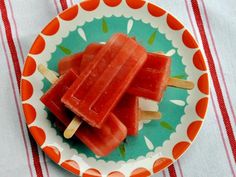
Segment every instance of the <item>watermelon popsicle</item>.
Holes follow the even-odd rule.
[[[113,112],[121,121],[127,128],[127,135],[134,136],[138,134],[139,113],[138,97],[129,94],[125,94],[121,99],[113,110]]]
[[[58,66],[58,70],[60,75],[64,74],[68,69],[72,68],[77,72],[81,67],[81,63],[83,55],[83,53],[78,53],[68,56],[65,57],[60,60]],[[92,50],[91,52],[93,52]]]
[[[67,91],[63,97],[61,101],[71,110],[76,114],[82,116],[84,121],[95,127],[100,128],[106,119],[110,112],[114,107],[121,97],[133,79],[144,63],[146,59],[147,55],[145,49],[135,41],[127,36],[122,34],[114,34],[110,39],[101,49],[94,57],[87,67],[82,71],[78,78]]]
[[[99,51],[103,45],[96,43],[92,43],[88,45],[84,51],[83,54],[81,61],[81,64],[79,66],[80,70],[79,68],[80,73],[83,69],[84,71],[84,68],[88,66],[91,61],[92,61],[94,57]],[[68,66],[67,68],[69,68]]]
[[[55,115],[61,122],[65,122],[65,124],[69,124],[73,117],[75,116],[73,112],[72,112],[64,106],[60,99],[64,94],[70,85],[75,81],[77,77],[76,73],[72,70],[70,70],[68,71],[58,79],[53,73],[48,73],[48,76],[45,77],[50,79],[47,79],[53,84],[49,90],[40,98],[41,102]],[[38,70],[42,71],[44,69],[43,66],[40,65],[41,68]],[[52,78],[53,76],[53,80]]]
[[[142,97],[154,100],[158,102],[160,102],[163,96],[163,94],[166,89],[170,77],[171,59],[163,54],[149,53],[146,61],[144,65],[140,71],[138,73],[136,77],[132,82],[131,85],[127,91],[128,93]]]
[[[59,62],[58,67],[59,73],[60,75],[64,74],[64,73],[72,68],[79,74],[85,67],[87,67],[97,53],[102,47],[104,45],[97,43],[92,43],[88,45],[82,53],[77,53],[78,56],[81,56],[79,57],[73,57],[77,55],[76,54],[62,58]]]
[[[135,77],[127,91],[129,93],[137,96],[142,97],[160,102],[167,87],[167,86],[180,88],[185,89],[189,89],[189,90],[193,89],[194,85],[191,81],[181,80],[183,79],[172,78],[170,77],[171,63],[171,58],[161,53],[148,53],[148,56],[146,61],[143,67],[142,68]]]
[[[75,136],[79,139],[92,151],[97,155],[102,157],[107,155],[111,153],[114,149],[118,147],[118,146],[125,138],[127,134],[127,128],[121,122],[114,114],[110,114],[108,119],[104,122],[103,127],[100,129],[89,126],[87,123],[83,123],[79,129],[75,132]],[[68,125],[69,124],[62,124],[59,121],[55,123],[61,131],[65,131],[65,130]]]
[[[85,123],[81,124],[80,128],[76,131],[75,135],[88,147],[97,155],[102,156],[106,156],[116,148],[124,139],[127,135],[127,129],[122,123],[114,114],[110,113],[107,121],[105,121],[101,129],[94,128]],[[60,122],[64,124],[65,127],[69,126],[71,121],[74,116],[74,114],[67,109],[61,102],[60,99],[64,94],[70,85],[75,81],[77,77],[76,73],[72,70],[66,72],[63,76],[58,79],[57,78],[52,71],[48,70],[43,65],[39,65],[39,70],[50,82],[54,83],[52,87],[41,97],[41,100],[53,114],[57,117]],[[76,117],[72,120],[77,119]]]
[[[126,93],[125,93],[119,101],[118,103],[112,111],[127,128],[127,135],[132,136],[136,136],[138,133],[138,129],[139,121],[146,120],[158,120],[161,118],[161,114],[160,112],[156,112],[156,108],[155,110],[147,110],[144,108],[143,110],[143,104],[140,106],[139,107],[140,98],[137,97],[133,95]],[[150,106],[150,103],[146,102],[145,101],[145,106]]]
[[[73,68],[76,73],[79,74],[84,68],[85,67],[90,63],[96,53],[100,50],[103,45],[96,43],[90,43],[83,52],[81,52],[68,56],[65,57],[60,60],[58,64],[58,70],[60,75],[62,75],[72,68]]]

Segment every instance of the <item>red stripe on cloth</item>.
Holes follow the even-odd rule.
[[[228,113],[226,107],[222,92],[220,85],[215,67],[214,61],[212,56],[208,41],[206,35],[202,19],[197,0],[192,0],[191,2],[197,24],[201,37],[204,48],[205,53],[207,58],[211,74],[211,75],[217,96],[218,103],[223,117],[223,121],[226,129],[227,134],[231,148],[234,157],[235,163],[236,161],[236,144],[235,137],[233,133],[232,127]]]
[[[5,55],[7,64],[8,72],[9,72],[10,80],[13,92],[14,100],[16,106],[18,118],[20,126],[21,133],[23,138],[23,142],[25,147],[27,159],[27,162],[29,169],[31,177],[33,177],[33,174],[30,161],[29,151],[27,145],[26,138],[26,134],[25,136],[23,125],[22,118],[20,113],[20,109],[17,101],[17,92],[15,87],[14,84],[13,78],[10,67],[10,62],[9,64],[10,59],[8,57],[5,44],[3,40],[3,35],[1,27],[0,30],[0,40],[2,44],[3,48],[3,51]]]
[[[169,166],[168,169],[170,176],[171,177],[177,177],[174,165],[173,164]]]
[[[54,4],[56,8],[57,13],[61,12],[60,11],[59,8],[57,4],[57,0],[54,0]]]
[[[214,112],[215,114],[215,118],[217,122],[221,137],[223,143],[227,158],[231,171],[234,177],[235,175],[232,163],[230,159],[230,155],[228,154],[230,154],[227,147],[226,142],[226,140],[223,134],[222,125],[221,127],[220,121],[220,117],[218,115],[214,99],[213,98],[212,92],[211,95],[210,95],[213,107]],[[194,25],[193,26],[193,21],[191,16],[189,7],[188,6],[188,2],[189,1],[185,0],[185,3],[189,19],[194,33],[194,35],[198,42],[199,42],[199,41],[197,37]]]
[[[73,4],[73,0],[70,0],[70,4],[72,7]]]
[[[19,34],[18,33],[18,29],[14,13],[12,6],[11,1],[8,2],[10,9],[10,14],[12,18],[14,26],[13,25],[13,29],[15,28],[16,35],[17,39],[17,42],[19,47],[22,60],[24,63],[24,58],[23,53],[22,46],[20,42]],[[43,154],[43,159],[46,171],[47,177],[49,177],[49,173],[45,157],[44,152]]]
[[[35,169],[37,176],[38,177],[43,177],[43,174],[41,166],[40,161],[38,150],[37,145],[34,140],[30,133],[29,132],[30,145],[31,143],[32,150],[33,158]]]
[[[207,27],[209,31],[211,40],[212,42],[213,48],[216,55],[216,58],[218,62],[221,76],[223,81],[223,84],[225,88],[227,98],[229,102],[230,108],[233,115],[234,124],[236,125],[236,117],[232,103],[230,95],[228,90],[229,90],[226,83],[226,80],[223,73],[223,69],[221,63],[220,58],[218,54],[218,51],[217,51],[215,42],[212,31],[211,29],[209,20],[205,4],[203,0],[201,0],[203,7],[204,12],[206,19]]]
[[[17,54],[15,45],[13,40],[11,27],[10,24],[4,0],[0,0],[0,5],[1,13],[3,21],[5,27],[5,31],[7,39],[8,44],[12,58],[13,63],[16,77],[18,86],[18,90],[20,91],[20,87],[21,71]],[[42,169],[40,163],[39,156],[38,152],[37,145],[34,140],[30,137],[30,141],[32,152],[34,164],[37,176],[39,177],[43,177]]]
[[[13,9],[12,6],[11,1],[9,1],[10,13],[11,13],[13,22],[15,29],[17,41],[20,51],[21,58],[24,64],[24,58],[22,46],[21,46],[19,38],[18,30],[15,18],[14,17]]]
[[[217,124],[218,122],[220,134],[222,138],[223,145],[226,152],[226,156],[229,164],[229,166],[234,177],[235,175],[236,177],[233,166],[231,162],[229,153],[228,148],[227,148],[225,139],[224,139],[222,127],[220,125],[220,119],[218,115],[215,103],[213,99],[212,100],[212,105],[215,113]],[[212,93],[211,92],[210,95],[212,99],[213,97]]]
[[[12,57],[15,73],[17,79],[18,87],[19,89],[20,87],[21,71],[20,67],[16,50],[12,36],[12,33],[9,20],[7,14],[6,8],[4,0],[0,0],[0,6],[2,18],[5,28],[7,40],[8,44]]]
[[[181,165],[179,160],[177,160],[177,164],[179,169],[180,175],[182,177],[184,177]]]
[[[46,160],[45,153],[43,151],[42,155],[43,153],[43,158],[45,166],[47,177],[50,177],[48,166]]]
[[[62,10],[64,10],[68,8],[68,5],[66,0],[60,0],[61,6],[62,6]]]
[[[167,177],[166,176],[165,170],[162,171],[163,177]]]

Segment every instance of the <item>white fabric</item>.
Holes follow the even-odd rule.
[[[37,176],[33,162],[33,158],[27,130],[24,121],[24,117],[21,109],[18,89],[14,69],[3,23],[2,18],[0,18],[0,56],[0,113],[1,117],[0,122],[0,134],[2,135],[0,149],[0,176],[7,177],[12,177],[19,176],[26,177]],[[229,142],[221,112],[214,87],[211,81],[211,96],[209,108],[203,127],[195,141],[189,150],[183,155],[179,161],[174,164],[176,175],[182,177],[223,177],[221,176],[232,177],[236,175],[236,166],[231,147]],[[200,0],[198,2],[207,37],[215,64],[220,84],[235,137],[236,129],[236,124],[234,115],[236,111],[235,107],[236,103],[236,58],[236,38],[235,34],[236,28],[236,12],[235,8],[236,4],[235,0],[219,1],[210,0],[206,1]],[[23,66],[23,61],[33,41],[38,33],[62,8],[59,0],[17,0],[11,1],[5,0],[7,10],[13,37],[21,67]],[[183,22],[188,29],[195,34],[201,46],[201,35],[199,34],[190,0],[166,1],[157,0],[152,2],[154,2],[167,10]],[[56,165],[46,157],[46,164],[40,150],[39,148],[40,161],[44,177],[68,177],[72,175]],[[170,176],[168,169],[164,171],[154,175],[155,177]],[[79,1],[67,0],[68,6]],[[30,164],[32,175],[31,175],[28,163]],[[19,125],[22,120],[23,128]],[[10,63],[8,68],[7,60]],[[222,69],[222,74],[220,71],[220,66]],[[23,137],[25,137],[25,144],[23,138]],[[27,161],[27,153],[29,158]]]

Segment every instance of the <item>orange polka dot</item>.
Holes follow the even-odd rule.
[[[21,93],[22,101],[28,100],[32,95],[33,93],[33,88],[30,82],[24,79],[21,80],[21,85],[22,91]]]
[[[171,159],[167,158],[160,158],[156,160],[153,165],[153,172],[156,173],[162,170],[172,164],[173,162]]]
[[[36,55],[41,53],[44,49],[46,44],[44,38],[43,37],[39,35],[34,42],[30,51],[30,53]]]
[[[138,168],[136,169],[131,173],[130,177],[147,177],[151,175],[150,171],[145,168]]]
[[[170,14],[168,14],[167,17],[167,23],[170,28],[174,30],[181,30],[184,26],[174,17]]]
[[[203,98],[200,100],[198,102],[196,106],[196,111],[198,115],[200,118],[204,118],[205,114],[206,114],[206,110],[208,102],[208,98],[206,97],[204,98]]]
[[[123,0],[104,0],[104,3],[109,6],[112,7],[118,6],[121,2]]]
[[[50,35],[48,36],[56,34],[59,29],[60,25],[58,18],[57,17],[53,19],[42,31],[43,34],[46,35]]]
[[[108,173],[108,177],[125,177],[125,175],[120,172],[116,171],[114,172],[113,172],[109,174]]]
[[[60,18],[66,21],[68,21],[72,20],[78,15],[78,11],[79,11],[78,5],[75,5],[70,8],[64,11],[60,14],[59,15]]]
[[[47,146],[43,148],[43,150],[55,163],[59,163],[61,155],[60,156],[60,152],[56,147],[52,146]]]
[[[199,78],[198,83],[198,87],[201,92],[205,94],[209,94],[209,84],[208,86],[209,82],[207,73],[206,73],[204,74]]]
[[[29,128],[30,131],[32,135],[36,141],[39,146],[42,146],[45,141],[46,137],[46,135],[44,131],[42,131],[44,130],[36,126],[33,126]]]
[[[23,76],[25,76],[26,77],[31,75],[35,72],[36,68],[36,63],[34,59],[31,57],[29,55],[26,59],[26,60],[23,72]]]
[[[80,5],[84,10],[89,11],[93,11],[94,10],[99,6],[100,0],[87,0],[82,2],[81,1]]]
[[[193,58],[193,62],[196,68],[197,67],[199,70],[206,71],[206,65],[204,61],[203,56],[200,50],[199,50],[194,54]]]
[[[197,134],[202,124],[202,121],[196,121],[192,123],[191,123],[188,128],[187,131],[188,136],[191,141],[193,141]]]
[[[68,160],[64,161],[61,165],[62,167],[71,172],[75,174],[76,175],[80,175],[80,168],[78,164],[78,163],[73,160]]]
[[[28,125],[30,124],[35,120],[36,116],[36,112],[33,106],[29,104],[23,104],[23,108],[26,119],[27,126]]]
[[[197,48],[198,46],[196,42],[190,33],[186,30],[185,30],[182,37],[183,43],[189,48]]]
[[[91,169],[86,170],[83,175],[82,177],[101,177],[102,176],[100,172],[96,169],[91,168]]]
[[[132,8],[134,9],[138,9],[142,7],[145,3],[145,1],[143,0],[126,0],[127,5]]]
[[[188,147],[189,147],[190,143],[188,142],[180,142],[176,144],[173,149],[172,152],[173,157],[176,159],[183,154]]]
[[[164,15],[166,12],[166,11],[159,7],[151,3],[148,3],[148,7],[147,5],[149,13],[153,16],[155,17],[159,17]]]

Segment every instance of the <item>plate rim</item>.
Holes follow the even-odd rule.
[[[196,44],[198,49],[197,52],[199,52],[202,57],[201,59],[198,59],[198,62],[202,62],[202,65],[205,65],[206,69],[204,71],[207,76],[207,85],[199,85],[198,83],[199,90],[204,89],[200,87],[206,87],[208,91],[203,98],[207,98],[201,105],[201,109],[204,109],[201,113],[202,118],[200,127],[195,131],[195,135],[189,144],[185,148],[182,152],[179,152],[178,157],[174,159],[162,159],[160,163],[164,166],[159,170],[150,169],[144,169],[144,171],[140,169],[136,169],[138,174],[142,174],[146,170],[151,174],[159,172],[166,168],[172,164],[177,160],[188,150],[192,143],[195,139],[200,131],[203,125],[208,107],[209,93],[210,86],[209,83],[209,71],[207,63],[202,51],[199,49],[199,45],[187,28],[177,19],[170,13],[166,10],[159,6],[151,2],[143,0],[139,0],[138,2],[144,2],[145,5],[149,5],[155,8],[156,12],[162,14],[161,16],[165,14],[169,15],[174,19],[178,26],[184,26],[180,29],[185,29],[189,34],[191,38],[189,38],[192,42]],[[28,93],[25,81],[25,77],[29,76],[30,73],[32,73],[32,65],[35,65],[35,70],[37,65],[38,64],[32,64],[32,59],[28,56],[25,63],[21,80],[21,94],[23,110],[25,115],[26,122],[30,132],[39,146],[41,146],[43,142],[43,135],[39,132],[42,130],[37,130],[30,127],[30,120],[32,116],[32,110],[30,110],[28,106],[25,106],[25,103]],[[87,1],[83,1],[77,4],[76,4],[62,12],[56,17],[51,21],[46,26],[37,37],[32,46],[30,50],[29,54],[37,54],[39,49],[37,49],[42,43],[42,37],[40,34],[48,35],[52,35],[55,31],[55,25],[58,25],[56,19],[60,17],[68,20],[71,15],[71,11],[76,11],[76,9],[83,8],[85,2]],[[75,162],[79,166],[76,162],[69,159],[64,161],[63,163],[59,164],[58,155],[57,153],[61,153],[52,146],[47,148],[47,147],[42,149],[53,161],[67,170],[77,175],[82,175],[79,169],[75,169]],[[105,2],[104,4],[111,2],[110,0],[88,0],[86,6],[91,10],[96,4],[98,2],[100,3],[101,1]],[[135,5],[135,0],[127,0],[125,1],[129,3]],[[91,175],[94,171],[90,171],[87,175]],[[121,2],[125,0],[116,0],[116,2]]]

